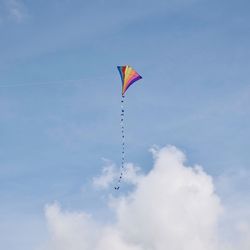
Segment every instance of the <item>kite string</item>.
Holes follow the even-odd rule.
[[[120,122],[121,130],[122,144],[121,161],[121,166],[120,175],[116,185],[115,188],[117,191],[120,187],[120,185],[124,172],[125,168],[124,163],[125,165],[125,138],[124,121],[124,117],[125,113],[124,106],[125,97],[126,96],[122,95],[121,102],[121,112],[120,116],[121,116]]]

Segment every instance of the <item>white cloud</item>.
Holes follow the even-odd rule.
[[[54,204],[46,207],[46,217],[48,222],[49,230],[51,237],[51,245],[47,248],[55,250],[68,250],[72,249],[76,250],[91,249],[92,244],[94,243],[90,240],[94,240],[96,230],[93,221],[91,220],[91,216],[85,213],[81,212],[62,212],[58,204]]]
[[[116,170],[115,165],[111,162],[107,161],[105,162],[109,164],[105,166],[104,166],[102,170],[102,174],[100,176],[96,177],[93,178],[93,186],[97,188],[106,189],[110,186],[118,176],[118,172]]]
[[[104,159],[105,163],[104,167],[102,169],[102,174],[99,176],[93,178],[93,186],[96,188],[102,189],[106,189],[110,187],[114,187],[120,176],[120,169],[118,169],[114,163],[106,159]],[[141,178],[140,171],[141,169],[137,166],[134,165],[130,163],[128,163],[124,165],[125,169],[124,167],[122,182],[129,184],[137,184],[140,178]]]
[[[238,238],[238,244],[235,245],[224,238],[219,227],[220,218],[223,214],[223,209],[219,198],[214,189],[214,184],[212,178],[202,170],[200,166],[189,167],[185,165],[185,155],[180,151],[174,147],[170,146],[159,150],[154,150],[155,163],[151,171],[147,174],[135,179],[135,189],[128,194],[115,198],[110,199],[115,218],[111,224],[100,224],[88,214],[84,213],[63,212],[58,205],[54,204],[46,207],[46,216],[51,236],[51,241],[49,249],[54,250],[108,250],[112,249],[127,250],[167,250],[165,249],[178,250],[188,249],[197,250],[229,250],[234,249],[241,250],[245,250],[249,249],[249,222],[238,224],[238,235],[232,230],[233,236]],[[112,178],[110,177],[99,182],[101,186],[108,184]],[[110,174],[110,170],[106,171],[108,177]]]
[[[173,147],[167,147],[155,153],[155,165],[151,172],[139,181],[136,191],[129,196],[125,198],[118,204],[117,209],[119,228],[126,233],[126,239],[130,242],[140,245],[142,249],[152,249],[159,250],[168,248],[174,250],[185,249],[188,244],[190,249],[215,249],[216,245],[216,241],[217,219],[221,210],[220,202],[213,189],[213,184],[211,178],[198,167],[190,168],[184,166],[185,157],[182,152]]]
[[[249,186],[250,172],[245,168],[238,167],[237,171],[232,169],[229,169],[216,179],[216,186],[220,192],[220,195],[225,209],[225,213],[223,215],[221,219],[223,227],[223,231],[224,237],[229,244],[234,247],[233,249],[242,249],[246,250],[250,249],[250,209]],[[226,249],[230,249],[232,248],[224,248]]]
[[[125,164],[125,169],[123,177],[123,181],[126,183],[131,184],[137,184],[143,176],[142,176],[140,167],[133,165],[135,164],[129,163],[127,164]]]
[[[4,0],[5,9],[7,13],[7,17],[19,23],[23,21],[27,16],[27,12],[26,8],[24,4],[21,0]]]

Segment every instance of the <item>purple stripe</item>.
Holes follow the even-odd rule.
[[[127,86],[124,91],[123,94],[125,94],[125,93],[130,86],[135,82],[138,80],[142,79],[142,78],[139,74],[138,76],[132,79]]]

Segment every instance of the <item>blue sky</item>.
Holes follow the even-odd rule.
[[[106,212],[102,193],[90,188],[92,178],[101,173],[104,157],[118,164],[120,160],[120,129],[119,125],[121,85],[116,65],[130,64],[143,76],[143,80],[131,86],[126,97],[126,118],[127,160],[141,166],[144,172],[150,171],[153,161],[148,150],[153,145],[174,145],[184,151],[190,164],[199,164],[218,182],[217,187],[222,199],[229,203],[236,199],[245,200],[248,207],[250,190],[249,182],[250,172],[249,136],[250,130],[250,89],[249,78],[250,52],[250,22],[248,1],[181,0],[173,1],[112,1],[99,0],[89,1],[60,1],[0,0],[0,129],[1,133],[0,148],[0,222],[0,246],[4,249],[31,249],[46,237],[43,206],[56,200],[68,209],[83,209],[94,213],[101,218]],[[8,236],[11,232],[20,236],[13,242]],[[227,186],[220,183],[227,175]],[[24,229],[35,237],[27,237]]]

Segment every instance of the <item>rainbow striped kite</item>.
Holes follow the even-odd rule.
[[[119,72],[121,77],[122,85],[122,90],[121,109],[121,118],[120,123],[121,127],[122,143],[121,163],[121,170],[117,185],[114,187],[117,191],[120,187],[120,184],[123,176],[125,159],[125,140],[124,121],[124,105],[125,93],[127,90],[133,83],[142,78],[133,68],[127,65],[125,66],[117,66]]]
[[[121,77],[122,83],[122,95],[124,95],[127,90],[133,83],[142,78],[133,68],[127,65],[125,66],[117,66],[119,72]]]

